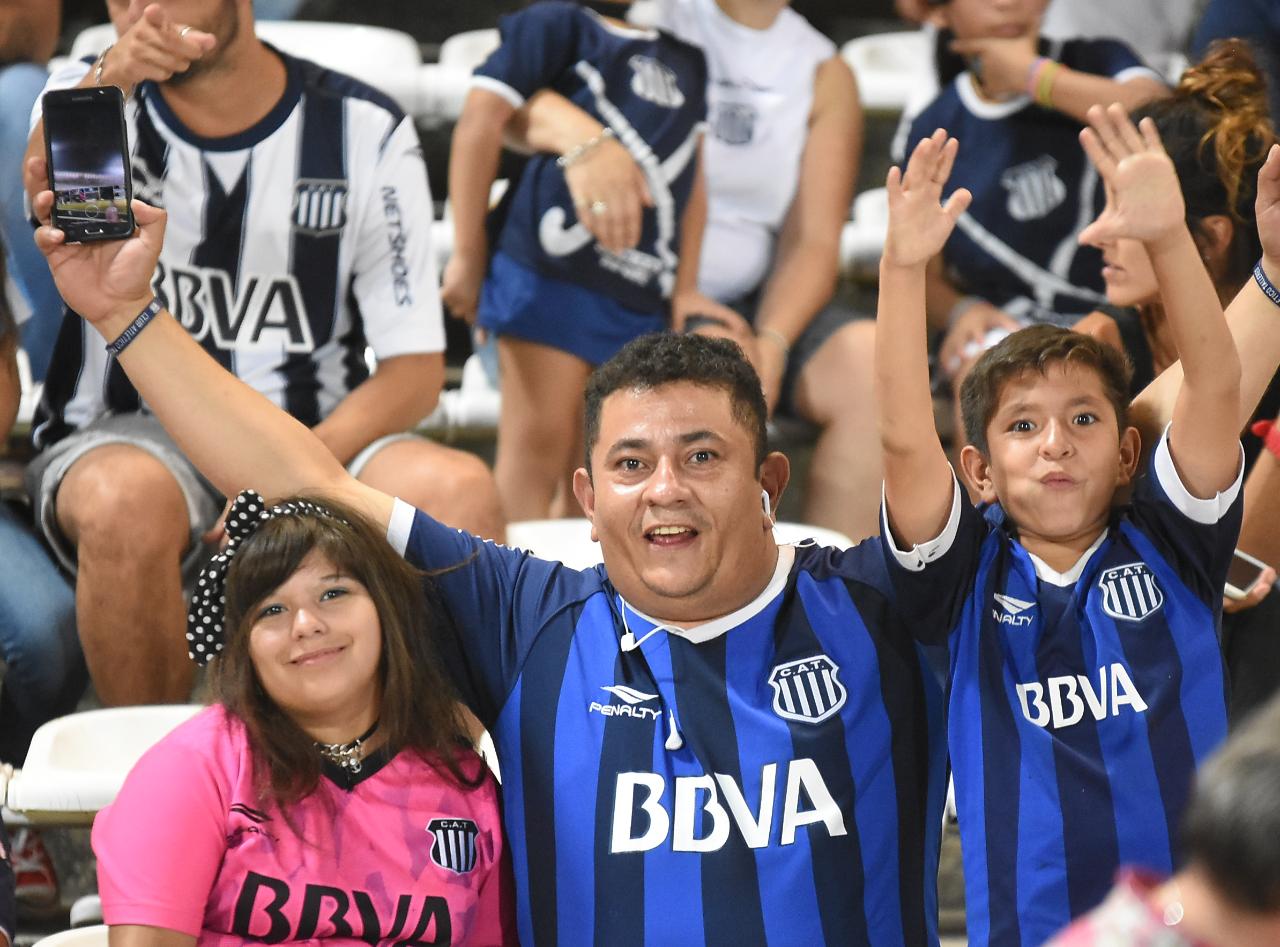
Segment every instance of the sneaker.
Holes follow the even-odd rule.
[[[21,906],[38,908],[56,906],[59,901],[58,882],[53,863],[38,830],[26,827],[17,829],[11,841],[10,855],[15,878],[15,898]]]

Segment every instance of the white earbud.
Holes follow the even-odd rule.
[[[772,520],[773,518],[773,514],[770,497],[767,490],[762,490],[762,504],[764,515]]]

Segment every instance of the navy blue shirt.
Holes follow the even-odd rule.
[[[472,84],[501,95],[517,107],[541,88],[555,90],[601,122],[630,153],[643,173],[655,205],[643,214],[643,231],[639,245],[619,255],[605,251],[578,222],[564,173],[553,155],[535,154],[523,170],[497,247],[516,260],[545,274],[585,286],[643,313],[662,310],[673,286],[678,261],[682,215],[693,186],[699,140],[705,118],[707,73],[704,56],[699,49],[663,32],[616,26],[575,3],[548,0],[501,19],[501,46],[477,70]]]
[[[1225,675],[1218,640],[1223,585],[1242,517],[1240,481],[1216,500],[1196,500],[1181,486],[1163,437],[1128,507],[1068,574],[1059,574],[1027,553],[998,505],[981,512],[959,499],[936,557],[910,567],[882,540],[904,612],[924,638],[947,637],[950,653],[948,737],[964,857],[968,933],[970,945],[1038,945],[1103,899],[1122,863],[1169,875],[1177,865],[1175,839],[1196,766],[1226,737]]]
[[[521,943],[528,945],[792,944],[797,945],[936,944],[936,872],[944,778],[941,683],[888,604],[888,575],[874,543],[843,552],[813,546],[779,547],[780,564],[766,590],[736,613],[686,631],[657,625],[625,603],[601,566],[583,573],[475,539],[398,504],[388,535],[411,563],[432,572],[461,633],[462,656],[453,676],[473,682],[474,709],[493,735],[503,776],[504,817],[514,864]]]
[[[944,198],[958,188],[968,188],[974,199],[944,248],[943,259],[956,286],[1021,318],[1067,324],[1105,301],[1099,250],[1077,245],[1076,235],[1100,213],[1105,197],[1103,186],[1079,143],[1081,124],[1063,113],[1038,106],[1025,95],[996,104],[979,98],[971,73],[966,71],[945,87],[913,121],[905,144],[908,151],[939,127],[961,142],[956,162],[944,190]],[[1044,44],[1044,53],[1072,69],[1121,81],[1141,75],[1156,78],[1124,44],[1113,40],[1088,39]]]

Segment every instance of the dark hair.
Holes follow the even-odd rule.
[[[1275,698],[1252,716],[1200,770],[1192,797],[1183,816],[1183,842],[1188,861],[1204,869],[1214,889],[1236,907],[1259,913],[1280,912],[1280,698]]]
[[[591,454],[599,435],[602,404],[609,395],[621,390],[643,391],[682,382],[723,390],[730,397],[733,416],[747,431],[754,441],[756,466],[762,464],[767,452],[767,411],[759,379],[740,347],[734,341],[695,334],[653,333],[633,340],[591,374],[585,390],[585,467],[591,473]]]
[[[1134,120],[1151,117],[1175,166],[1186,206],[1187,223],[1194,234],[1203,218],[1215,215],[1228,215],[1235,225],[1233,239],[1227,254],[1227,278],[1238,284],[1244,282],[1262,251],[1256,230],[1255,208],[1257,175],[1276,136],[1269,114],[1266,80],[1247,41],[1228,39],[1215,42],[1201,61],[1184,72],[1171,97],[1149,103],[1134,111]]]
[[[379,668],[382,698],[378,729],[386,735],[388,751],[415,750],[429,765],[463,785],[478,785],[483,769],[464,774],[456,754],[459,747],[467,743],[466,729],[451,688],[441,674],[431,637],[449,622],[432,594],[429,580],[394,552],[382,532],[354,509],[329,499],[307,498],[325,507],[333,516],[280,515],[265,522],[241,545],[227,571],[225,617],[226,645],[211,666],[212,695],[246,725],[260,790],[282,804],[296,801],[314,790],[321,773],[321,762],[312,739],[270,699],[261,686],[249,655],[249,635],[256,618],[255,606],[287,580],[313,551],[325,555],[342,573],[362,582],[374,603],[381,627],[382,650]]]
[[[1115,410],[1118,425],[1121,432],[1127,427],[1129,381],[1132,371],[1126,356],[1118,350],[1092,337],[1056,326],[1042,324],[1028,327],[1012,333],[981,355],[961,385],[960,400],[966,439],[985,455],[988,451],[987,428],[998,409],[1005,385],[1028,371],[1035,371],[1044,376],[1051,365],[1077,365],[1095,371],[1100,378],[1107,398]]]

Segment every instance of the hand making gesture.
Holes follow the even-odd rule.
[[[1185,206],[1175,168],[1162,144],[1154,122],[1145,117],[1136,129],[1121,105],[1113,104],[1105,109],[1095,105],[1088,112],[1089,126],[1080,132],[1081,143],[1105,183],[1108,202],[1102,214],[1078,236],[1080,243],[1095,245],[1121,238],[1132,238],[1152,245],[1177,234],[1185,225]]]
[[[940,128],[928,138],[922,140],[912,153],[903,172],[897,166],[891,167],[886,180],[889,202],[889,223],[883,253],[886,264],[902,267],[922,266],[941,251],[959,218],[972,200],[968,189],[957,189],[944,204],[940,203],[941,193],[951,173],[959,143]]]

